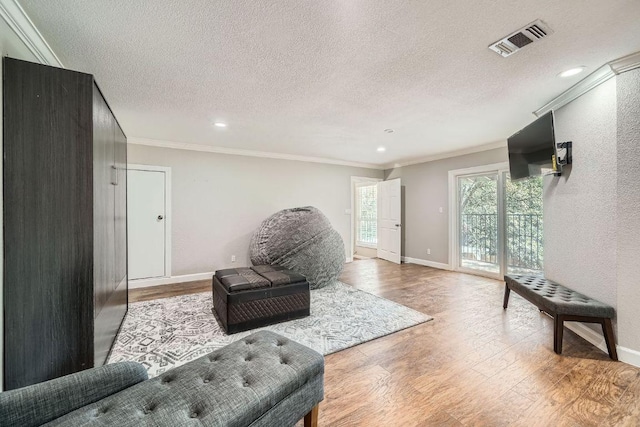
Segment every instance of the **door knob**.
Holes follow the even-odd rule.
[[[400,224],[395,224],[395,227],[399,227],[402,225]]]
[[[158,221],[159,221],[163,220],[163,216],[162,215],[158,215],[158,218],[157,216]]]

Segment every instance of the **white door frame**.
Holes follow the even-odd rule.
[[[346,262],[352,262],[355,249],[355,187],[357,183],[367,182],[374,183],[383,181],[383,179],[377,178],[361,177],[355,176],[351,176],[350,181],[350,188],[351,200],[350,207],[350,231],[349,235],[350,237],[350,250],[346,258]]]
[[[497,163],[448,171],[449,209],[449,264],[452,270],[502,280],[501,273],[494,274],[477,270],[466,269],[459,266],[459,245],[458,218],[459,214],[458,209],[457,178],[461,176],[494,172],[498,174],[498,212],[501,212],[504,196],[503,191],[500,187],[502,180],[501,173],[505,170],[509,171],[509,166],[508,162]],[[499,252],[504,257],[503,239],[505,226],[504,221],[498,220],[498,234],[499,238],[497,243]],[[501,260],[500,265],[504,264]]]
[[[127,166],[127,170],[149,171],[164,172],[165,176],[165,218],[164,222],[165,228],[165,274],[163,277],[167,278],[171,276],[171,225],[172,221],[171,208],[172,204],[171,197],[171,181],[171,167],[150,165],[128,164]],[[132,289],[138,281],[142,282],[151,280],[147,278],[130,280]],[[153,280],[157,280],[161,278],[153,278]]]

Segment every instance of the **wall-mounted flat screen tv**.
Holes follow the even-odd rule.
[[[558,171],[554,169],[555,143],[553,111],[538,118],[538,119],[520,131],[508,138],[508,145],[510,172],[510,176],[512,180],[520,179],[532,176],[550,174]]]

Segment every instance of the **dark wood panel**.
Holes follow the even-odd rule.
[[[128,298],[127,291],[128,286],[126,279],[121,281],[117,287],[110,295],[104,306],[95,319],[95,351],[94,360],[95,366],[99,366],[105,363],[122,322],[127,311],[127,302]]]
[[[94,361],[97,366],[105,362],[121,323],[127,310],[128,287],[126,271],[127,267],[126,236],[126,138],[117,122],[97,85],[95,85],[94,96],[94,168],[95,190],[94,207],[96,250],[95,267],[95,314],[94,331],[95,353]]]
[[[127,266],[127,258],[126,185],[127,169],[126,137],[114,118],[114,171],[117,175],[112,186],[114,193],[114,213],[110,221],[114,228],[114,253],[113,276],[112,289],[108,292],[106,301],[95,319],[95,365],[99,366],[105,362],[121,324],[127,311],[128,293]]]
[[[115,199],[114,195],[115,169],[114,161],[115,151],[114,135],[115,121],[110,110],[98,88],[94,84],[93,101],[93,127],[94,167],[93,171],[94,183],[94,208],[95,264],[94,317],[97,317],[111,295],[115,287],[115,227],[113,218],[115,211]]]
[[[93,155],[91,122],[93,82],[90,75],[4,58],[4,205],[4,388],[12,389],[53,378],[93,366],[93,351],[92,316],[93,275]]]
[[[114,127],[115,135],[115,165],[117,172],[117,184],[115,187],[115,271],[116,273],[114,286],[116,287],[127,277],[127,142],[126,137],[117,122]]]

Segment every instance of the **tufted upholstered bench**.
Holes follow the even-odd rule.
[[[269,331],[261,331],[152,379],[147,379],[146,369],[136,362],[123,362],[84,371],[20,389],[0,393],[0,426],[95,426],[140,427],[144,426],[281,427],[291,426],[304,417],[306,427],[317,426],[318,404],[323,398],[324,359],[322,355],[302,345]]]
[[[554,317],[554,351],[560,355],[562,351],[562,345],[564,321],[574,321],[601,324],[610,358],[618,361],[615,343],[615,338],[611,320],[615,314],[615,308],[539,276],[521,275],[506,275],[505,280],[505,290],[503,308],[507,308],[511,289],[535,305],[542,311],[548,313]]]
[[[213,310],[226,332],[229,334],[303,317],[310,315],[310,288],[305,276],[276,265],[261,265],[248,268],[224,269],[215,272],[212,282]]]

